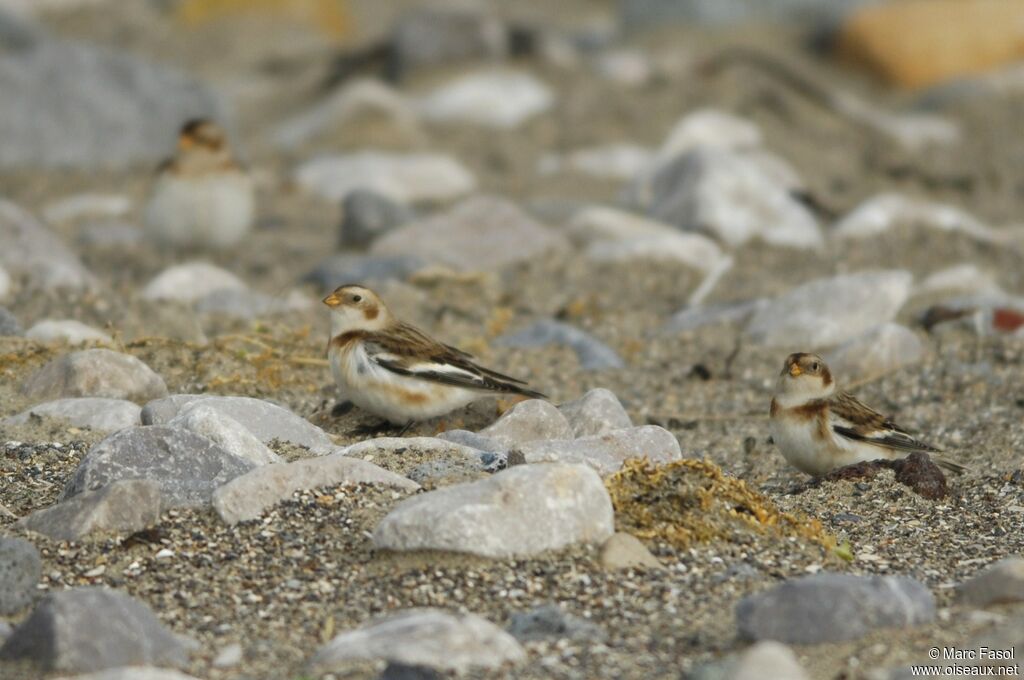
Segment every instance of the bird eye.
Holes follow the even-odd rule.
[[[358,295],[354,295],[352,298],[353,302],[359,303],[358,302],[362,301],[362,296]]]
[[[819,362],[813,362],[811,366],[812,370],[812,371],[816,371],[820,368]]]

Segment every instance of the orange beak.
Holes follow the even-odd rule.
[[[795,363],[790,366],[789,373],[792,377],[797,377],[802,374],[802,370],[798,364]]]
[[[195,146],[195,142],[193,138],[189,135],[180,135],[178,141],[178,149],[182,151],[186,151],[190,149]]]
[[[323,303],[330,307],[336,307],[341,304],[341,300],[339,296],[332,292],[332,293],[323,299]]]

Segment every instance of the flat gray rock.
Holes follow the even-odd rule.
[[[957,589],[957,595],[960,602],[976,607],[987,607],[993,605],[1020,602],[1024,601],[1024,558],[1013,556],[1004,559],[990,566],[962,584]]]
[[[342,248],[364,248],[370,245],[373,241],[397,227],[413,220],[415,216],[411,209],[386,197],[370,191],[357,190],[348,194],[342,202],[343,219],[339,232],[339,243]]]
[[[860,271],[859,272],[814,280],[799,286],[777,298],[757,310],[746,326],[746,334],[755,342],[774,347],[799,348],[807,350],[838,345],[893,319],[910,296],[913,278],[910,272],[902,270]]]
[[[471,5],[447,7],[443,6],[426,6],[403,12],[396,22],[392,36],[396,75],[403,76],[418,68],[483,58],[497,59],[505,56],[509,49],[507,30],[502,21],[491,13]]]
[[[81,397],[54,400],[38,404],[16,415],[3,420],[4,425],[23,425],[35,417],[62,422],[75,427],[84,427],[100,432],[111,432],[140,424],[141,407],[133,402],[122,399],[112,399],[96,397]]]
[[[19,625],[0,649],[0,659],[29,659],[48,671],[87,672],[132,665],[156,665],[182,667],[188,662],[188,653],[179,637],[163,625],[147,605],[123,593],[103,587],[80,587],[48,594],[39,604],[28,618]]]
[[[87,491],[98,489],[117,480],[130,479],[148,479],[160,485],[163,503],[166,508],[203,506],[209,503],[216,488],[252,469],[255,465],[228,452],[208,439],[188,431],[164,426],[142,426],[119,431],[94,445],[82,460],[64,490],[62,499],[67,500]]]
[[[773,680],[808,680],[808,675],[801,666],[794,651],[782,643],[771,641],[763,641],[756,643],[739,653],[699,667],[689,674],[685,675],[685,680],[764,680],[769,678]]]
[[[624,362],[614,350],[587,332],[568,324],[552,319],[542,319],[521,330],[501,336],[494,342],[498,345],[521,348],[531,348],[542,347],[554,344],[568,346],[575,352],[583,370],[598,370],[624,367]]]
[[[35,324],[25,332],[25,337],[43,342],[64,342],[71,345],[80,345],[88,342],[111,343],[112,339],[108,334],[75,320],[67,319],[60,320],[46,319]]]
[[[358,190],[369,190],[401,203],[436,202],[450,201],[472,192],[476,187],[476,180],[472,173],[453,157],[437,153],[398,153],[378,151],[362,151],[350,154],[323,156],[306,161],[295,171],[294,178],[296,184],[309,193],[329,201],[339,201],[352,192]]]
[[[380,659],[407,665],[458,671],[465,671],[472,668],[498,668],[507,663],[516,663],[525,660],[527,654],[513,637],[490,622],[474,614],[452,614],[441,610],[424,608],[403,611],[358,629],[340,634],[318,650],[309,663],[310,669],[318,673],[340,668],[353,661]]]
[[[570,425],[574,438],[603,434],[616,430],[632,427],[631,419],[614,393],[604,387],[590,390],[578,399],[561,404],[558,408]]]
[[[54,680],[199,680],[193,676],[185,674],[175,670],[148,666],[129,666],[120,668],[114,668],[91,673],[72,676],[63,676]]]
[[[63,541],[77,541],[94,532],[117,532],[127,534],[142,530],[159,522],[162,508],[161,489],[157,482],[141,479],[115,481],[97,490],[84,492],[51,506],[36,511],[19,521],[18,525],[35,532]]]
[[[602,476],[607,476],[621,470],[624,461],[635,458],[646,458],[655,463],[665,463],[681,459],[681,452],[678,441],[672,433],[658,426],[651,425],[613,431],[581,438],[561,440],[556,439],[532,441],[514,446],[509,457],[510,463],[583,463],[593,468]]]
[[[213,495],[213,508],[226,523],[231,524],[258,518],[267,508],[290,497],[297,491],[344,483],[362,483],[382,485],[410,492],[417,490],[419,485],[406,478],[383,469],[369,462],[348,456],[343,452],[321,457],[296,461],[288,464],[268,465],[255,469],[228,482],[216,490]]]
[[[511,617],[507,630],[514,637],[521,642],[567,639],[579,641],[600,641],[606,637],[604,631],[597,624],[569,613],[556,604],[545,604],[526,611],[514,613]]]
[[[101,167],[152,166],[165,158],[173,149],[176,132],[185,121],[197,117],[222,118],[223,107],[219,99],[202,84],[178,70],[147,61],[131,54],[51,37],[41,30],[35,30],[32,38],[0,52],[0,90],[6,94],[0,102],[0,138],[6,140],[0,151],[0,167],[72,167],[90,171]]]
[[[533,118],[550,110],[555,103],[555,94],[549,87],[530,73],[502,68],[487,68],[455,77],[452,81],[442,84],[419,100],[416,105],[417,112],[427,121],[445,124],[467,124],[502,130],[510,130],[520,127]]]
[[[9,616],[16,613],[30,604],[34,598],[41,575],[41,559],[38,551],[33,544],[23,539],[14,537],[0,537],[0,615]]]
[[[744,597],[735,608],[740,637],[750,640],[774,640],[790,644],[815,644],[857,639],[876,629],[914,626],[932,622],[936,614],[934,597],[927,587],[912,578],[891,576],[861,576],[825,572],[789,580],[769,590]]]
[[[394,279],[403,280],[416,271],[424,267],[425,262],[415,255],[401,256],[372,256],[349,254],[332,256],[321,262],[311,271],[303,277],[302,281],[312,283],[325,293],[334,290],[337,286],[356,281],[369,285],[376,285]]]
[[[141,297],[145,300],[159,301],[164,300],[186,303],[192,303],[214,292],[225,290],[247,290],[247,284],[229,271],[205,262],[190,262],[169,267],[152,279],[142,290]]]
[[[147,403],[140,414],[144,425],[166,425],[187,406],[201,400],[204,406],[214,409],[238,422],[265,444],[278,440],[307,448],[314,454],[323,455],[334,452],[337,448],[326,432],[294,413],[278,405],[255,398],[236,396],[187,395],[179,394]]]
[[[494,558],[528,556],[578,543],[601,543],[614,532],[613,512],[610,499],[598,474],[588,467],[579,465],[549,464],[518,466],[498,473],[485,480],[446,487],[407,499],[394,508],[380,523],[372,535],[376,547],[398,551],[435,550],[474,554]]]
[[[538,223],[516,205],[504,199],[486,196],[478,196],[462,201],[450,210],[399,227],[373,242],[369,253],[379,256],[415,256],[434,264],[440,264],[462,271],[490,271],[568,247],[568,241],[560,234]]]
[[[602,545],[599,559],[604,569],[615,570],[636,568],[655,569],[662,569],[662,564],[646,547],[641,541],[631,534],[621,532],[617,532]]]
[[[38,400],[74,397],[97,397],[126,400],[141,403],[167,395],[167,388],[162,378],[136,357],[104,349],[90,349],[73,352],[52,360],[27,379],[22,388],[22,394],[29,398]]]
[[[97,282],[93,274],[86,269],[76,254],[61,241],[59,237],[29,213],[10,201],[0,198],[0,241],[5,245],[0,250],[0,264],[12,275],[24,279],[30,288],[48,291],[62,289],[77,291],[87,291],[96,289]],[[0,138],[11,139],[2,132],[4,124],[2,110],[13,98],[6,95],[0,103]],[[0,84],[4,78],[0,72]],[[0,64],[4,59],[0,55]],[[4,154],[0,149],[0,158]]]
[[[213,441],[226,451],[255,465],[263,465],[282,462],[280,457],[236,420],[200,400],[187,406],[169,422],[168,426],[187,430]]]
[[[928,355],[929,349],[923,340],[912,330],[902,325],[892,322],[887,322],[869,330],[847,341],[827,355],[827,361],[832,372],[846,382],[865,380],[886,375],[899,368],[920,362]]]
[[[493,423],[479,432],[479,435],[508,445],[521,444],[538,440],[563,439],[572,438],[572,429],[565,417],[552,403],[539,399],[529,399],[516,404]]]

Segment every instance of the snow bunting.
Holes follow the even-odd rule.
[[[823,476],[834,469],[863,461],[902,458],[914,452],[927,452],[939,465],[958,472],[965,470],[963,466],[935,456],[937,449],[912,437],[883,415],[870,408],[848,393],[838,392],[829,368],[819,356],[807,353],[794,353],[787,358],[778,380],[770,411],[774,442],[789,463],[800,470],[815,477]]]
[[[252,179],[234,160],[224,132],[217,124],[207,120],[195,120],[185,123],[179,134],[176,156],[161,165],[144,215],[147,235],[156,242],[169,245],[223,248],[238,243],[251,228],[255,211],[255,191]]]
[[[480,366],[467,353],[439,342],[414,327],[396,319],[376,293],[359,285],[343,285],[322,300],[331,310],[331,337],[328,347],[328,355],[335,380],[345,398],[361,408],[392,423],[402,425],[443,415],[462,407],[488,393],[510,393],[539,399],[545,396],[527,388],[524,382]]]

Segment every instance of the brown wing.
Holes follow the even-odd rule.
[[[932,446],[916,439],[893,422],[889,418],[869,407],[848,393],[839,393],[828,401],[833,431],[844,437],[898,450],[919,451],[932,453],[940,451]]]

